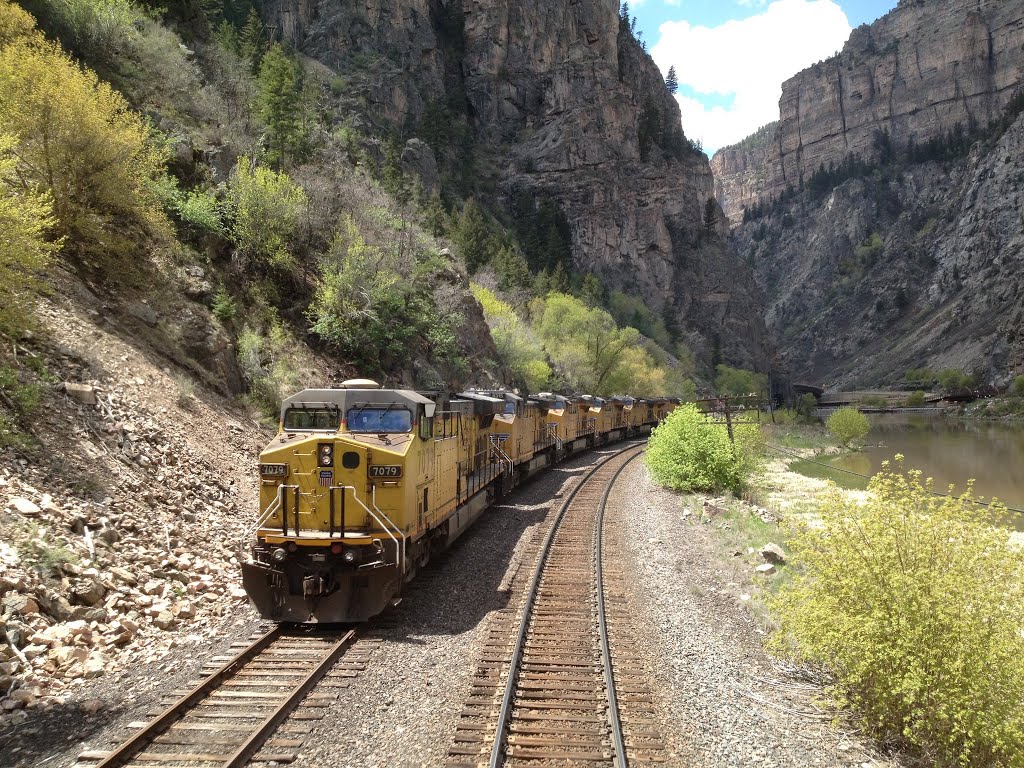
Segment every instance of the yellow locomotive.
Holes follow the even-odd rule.
[[[262,617],[284,622],[348,622],[365,620],[382,611],[430,556],[453,542],[497,496],[503,495],[524,478],[577,451],[650,431],[671,404],[644,408],[643,401],[560,396],[548,393],[529,399],[504,390],[472,390],[453,396],[379,387],[374,381],[349,380],[337,388],[304,390],[283,401],[279,433],[260,455],[260,507],[251,559],[242,566],[244,587]]]

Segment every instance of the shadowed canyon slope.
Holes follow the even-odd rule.
[[[709,229],[702,218],[705,204],[714,191],[708,159],[691,147],[680,126],[679,110],[652,60],[627,31],[620,31],[616,0],[583,0],[574,3],[510,2],[444,4],[425,0],[369,1],[354,6],[335,0],[274,0],[264,5],[269,18],[302,52],[355,80],[368,114],[413,136],[436,105],[468,116],[478,157],[476,171],[498,203],[513,216],[525,200],[554,202],[568,220],[575,269],[596,274],[608,287],[641,297],[652,311],[683,332],[695,353],[707,361],[718,343],[727,362],[764,370],[768,363],[760,303],[754,279],[726,244],[723,223]]]
[[[904,1],[883,19],[855,30],[841,55],[803,71],[784,84],[778,128],[763,141],[718,153],[713,162],[718,197],[734,225],[733,242],[752,267],[768,298],[766,318],[794,375],[846,385],[898,383],[906,369],[923,365],[977,373],[982,380],[1002,384],[1024,366],[1024,318],[1020,312],[1024,193],[1024,119],[1020,118],[1024,72],[1024,1],[953,0],[928,3]]]

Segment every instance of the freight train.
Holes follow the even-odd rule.
[[[370,380],[356,378],[331,389],[306,389],[283,402],[278,435],[260,454],[260,508],[250,560],[242,565],[243,586],[260,615],[276,622],[331,623],[365,621],[382,611],[432,555],[449,546],[496,500],[526,478],[578,452],[624,439],[645,435],[680,402],[674,399],[603,398],[542,393],[527,398],[506,390],[470,390],[454,396],[400,389],[383,389]]]

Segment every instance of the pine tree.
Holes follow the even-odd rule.
[[[268,127],[270,155],[273,160],[281,162],[299,153],[305,144],[301,81],[301,70],[297,62],[287,55],[279,44],[273,44],[264,57],[259,72],[258,108],[260,117]]]
[[[259,71],[266,48],[266,30],[258,13],[254,8],[250,8],[248,16],[239,38],[239,52],[243,59],[249,62],[252,72],[255,73]]]
[[[486,217],[481,207],[474,198],[470,198],[464,206],[458,224],[457,230],[454,234],[454,240],[470,274],[474,274],[478,269],[490,260],[491,239],[490,230]]]
[[[620,7],[620,11],[619,16],[620,20],[624,25],[628,26],[630,15],[630,10],[628,2],[623,2]]]
[[[717,203],[713,197],[708,197],[704,208],[703,221],[706,230],[709,235],[713,232],[718,221]]]
[[[666,87],[669,93],[674,94],[678,91],[678,80],[675,68],[673,64],[669,69],[665,79]]]

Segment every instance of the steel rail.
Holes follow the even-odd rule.
[[[190,691],[175,702],[143,728],[95,766],[93,768],[118,768],[126,764],[169,728],[189,710],[201,701],[281,636],[283,631],[280,626],[275,626],[208,676]]]
[[[628,768],[628,761],[618,707],[618,702],[613,674],[605,608],[602,555],[603,543],[603,523],[606,506],[613,487],[621,474],[629,464],[644,453],[640,450],[621,465],[607,483],[596,517],[596,581],[599,628],[605,680],[608,697],[611,732],[618,768]]]
[[[637,450],[639,446],[634,444],[604,459],[593,467],[572,490],[563,502],[550,528],[541,548],[522,611],[520,625],[510,664],[495,733],[495,738],[488,764],[488,768],[500,768],[504,760],[503,749],[505,742],[505,733],[510,721],[517,680],[517,671],[521,664],[530,618],[543,573],[553,541],[563,521],[566,512],[578,494],[592,477],[606,464],[632,450]]]
[[[270,647],[274,642],[290,636],[278,625],[260,637],[204,679],[190,691],[176,701],[141,730],[96,764],[93,768],[121,768],[129,763],[197,705]],[[277,728],[325,675],[354,641],[356,630],[348,631],[329,648],[322,658],[314,662],[316,666],[289,692],[284,700],[254,730],[233,753],[225,754],[223,763],[218,761],[221,768],[238,768],[245,766]]]
[[[317,665],[293,690],[282,704],[269,715],[235,752],[222,764],[222,768],[240,768],[248,763],[271,734],[288,716],[295,707],[331,668],[352,642],[356,634],[356,630],[349,630],[335,643]]]

